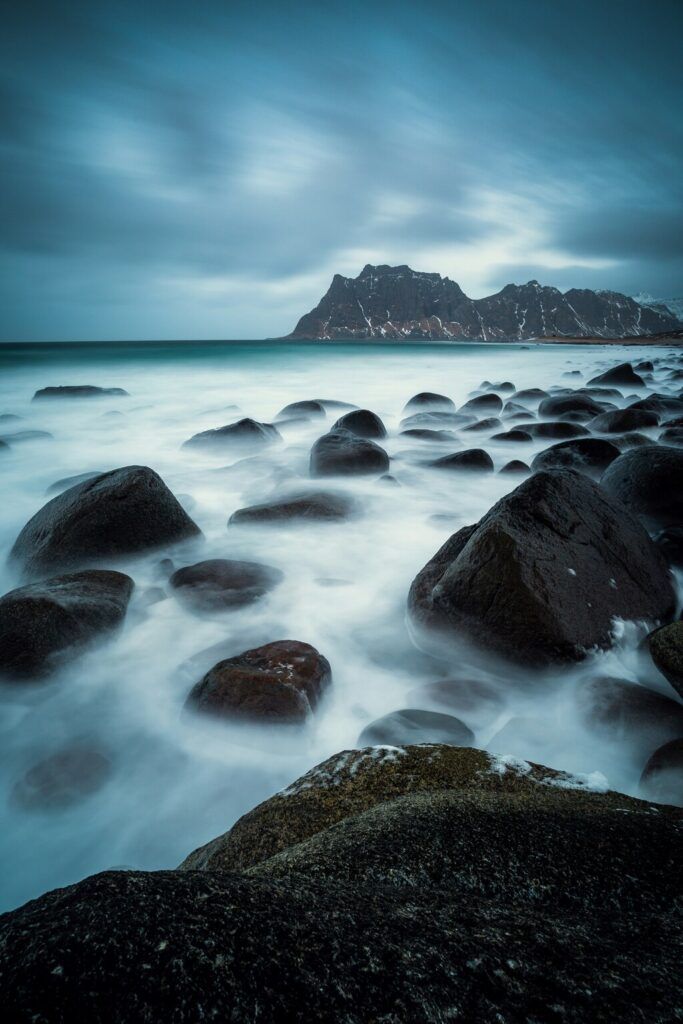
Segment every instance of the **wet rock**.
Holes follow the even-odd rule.
[[[139,603],[140,607],[146,609],[167,599],[167,595],[163,588],[156,586],[149,587],[141,594]]]
[[[492,430],[500,428],[502,425],[500,420],[496,417],[488,417],[472,424],[462,427],[462,433],[471,432],[480,432]]]
[[[484,680],[458,677],[433,681],[411,691],[408,696],[413,701],[427,704],[454,712],[473,729],[480,729],[491,723],[504,709],[504,700],[499,689]]]
[[[277,429],[271,424],[261,423],[250,418],[244,418],[234,423],[218,428],[200,432],[184,442],[183,447],[221,448],[238,445],[252,447],[262,447],[282,438]]]
[[[27,576],[38,576],[114,557],[134,554],[200,536],[201,532],[157,474],[148,467],[130,466],[108,472],[70,488],[49,501],[22,529],[10,553],[10,558],[22,566]]]
[[[60,479],[56,481],[48,487],[45,493],[47,495],[59,494],[73,486],[102,475],[102,471],[93,471],[79,474]]]
[[[394,486],[401,486],[399,482],[393,475],[389,474],[385,474],[379,478],[377,482],[384,485]]]
[[[46,387],[35,392],[33,400],[60,398],[79,398],[113,396],[128,396],[128,392],[120,388],[104,388],[96,386],[84,385],[77,385],[73,386],[54,386]]]
[[[484,449],[467,449],[460,452],[453,453],[429,462],[428,465],[441,470],[461,472],[489,472],[493,470],[493,462],[489,454]]]
[[[677,527],[673,526],[665,529],[656,534],[653,538],[654,542],[661,552],[668,564],[678,567],[683,567],[683,526]]]
[[[674,417],[668,418],[661,423],[662,427],[667,429],[672,428],[678,428],[683,427],[683,416],[676,416]]]
[[[526,388],[513,393],[512,400],[517,403],[535,404],[548,397],[548,392],[539,388]]]
[[[274,567],[254,562],[223,559],[210,559],[177,570],[170,578],[170,584],[181,601],[196,612],[232,610],[253,603],[264,596],[282,581],[284,574]]]
[[[531,435],[527,430],[513,428],[509,430],[492,435],[490,440],[499,442],[520,443],[527,443],[532,441]]]
[[[435,393],[423,392],[412,397],[406,404],[403,410],[403,415],[410,414],[420,409],[451,410],[455,411],[455,405],[453,401],[446,396]]]
[[[532,461],[531,467],[534,471],[567,468],[597,476],[615,459],[620,456],[619,447],[604,439],[583,437],[576,439],[560,442],[537,454]]]
[[[642,520],[648,527],[653,529],[683,524],[683,452],[673,447],[650,445],[623,452],[606,470],[601,481],[602,487]]]
[[[491,393],[487,393],[470,399],[462,405],[459,411],[462,414],[473,414],[477,415],[486,412],[490,413],[495,415],[502,411],[503,403],[501,399],[497,394]]]
[[[122,573],[98,570],[92,570],[53,577],[45,581],[16,589],[0,597],[0,674],[13,679],[29,679],[43,677],[60,664],[76,654],[82,646],[119,626],[123,620],[134,586],[132,579]]]
[[[625,409],[618,409],[602,413],[590,421],[590,429],[605,433],[622,433],[630,431],[637,431],[645,428],[656,427],[659,423],[659,415],[652,411],[630,407]]]
[[[19,421],[24,418],[16,414],[4,413],[0,415],[0,423],[13,422]]]
[[[647,639],[648,647],[653,661],[656,666],[680,696],[683,696],[683,621],[678,620],[659,628],[650,633]]]
[[[669,741],[683,736],[683,705],[659,692],[642,685],[613,677],[600,676],[587,679],[577,690],[577,704],[581,718],[586,728],[610,740],[629,744],[636,759],[649,756],[656,748]]]
[[[326,411],[322,403],[316,400],[303,400],[291,403],[284,407],[277,415],[276,419],[288,419],[293,417],[305,419],[325,417]]]
[[[591,418],[605,411],[605,405],[598,402],[588,395],[575,392],[567,395],[552,396],[544,399],[539,406],[539,414],[543,416],[560,418],[566,414],[579,412]]]
[[[425,428],[416,428],[401,431],[401,436],[405,436],[427,441],[440,442],[452,442],[457,441],[457,435],[451,431],[443,430],[437,430]]]
[[[621,450],[619,451],[625,451],[633,448],[647,446],[653,443],[652,439],[646,435],[636,432],[629,432],[624,434],[611,436],[609,440]]]
[[[310,457],[310,476],[351,475],[382,474],[389,470],[389,458],[385,450],[370,440],[361,438],[345,429],[336,429],[318,439],[312,447]]]
[[[371,411],[366,409],[358,409],[347,413],[337,420],[333,426],[331,431],[346,430],[360,438],[369,439],[381,439],[387,436],[386,428],[379,417]]]
[[[0,440],[0,450],[7,451],[11,450],[10,449],[10,445],[9,445],[4,441]]]
[[[655,751],[647,761],[640,780],[640,790],[642,795],[649,800],[683,807],[683,739],[677,739],[665,744]]]
[[[330,664],[313,646],[298,641],[284,640],[264,645],[218,663],[194,686],[187,700],[188,707],[211,715],[266,724],[300,724],[305,722],[317,705],[332,679]]]
[[[563,371],[562,377],[579,377],[579,378],[583,376],[582,371],[574,369],[574,370]]]
[[[228,525],[269,523],[287,521],[341,521],[350,517],[357,509],[357,503],[350,497],[341,493],[322,491],[309,491],[300,494],[237,510],[228,520]]]
[[[468,415],[443,411],[434,411],[414,414],[400,421],[400,430],[425,427],[430,429],[451,428],[458,428],[474,421],[475,417],[470,414]]]
[[[642,360],[635,365],[635,370],[641,372],[654,372],[654,363],[650,360]]]
[[[545,720],[539,717],[516,715],[509,719],[502,728],[492,736],[487,745],[488,749],[495,753],[525,759],[529,757],[532,752],[538,757],[548,758],[556,755],[556,742],[552,732]]]
[[[512,474],[524,474],[530,472],[530,467],[524,462],[520,460],[511,460],[502,467],[499,471],[499,473]]]
[[[589,431],[581,424],[562,421],[550,421],[548,422],[540,422],[529,424],[524,428],[533,438],[542,439],[572,439],[589,435]]]
[[[529,665],[579,660],[590,650],[611,645],[614,617],[665,622],[672,616],[676,601],[666,563],[639,523],[586,476],[569,470],[537,473],[503,498],[477,524],[459,530],[441,548],[413,581],[408,600],[409,611],[416,624],[468,639],[488,651]]]
[[[404,709],[387,714],[372,722],[362,730],[357,742],[358,747],[377,745],[401,746],[407,744],[432,743],[444,743],[459,746],[471,746],[474,741],[474,734],[464,723],[454,716],[436,712],[414,709]]]
[[[683,415],[683,399],[675,396],[656,393],[634,402],[628,408],[636,410],[640,409],[657,413],[662,417],[675,416]]]
[[[683,428],[678,427],[676,428],[669,428],[661,432],[658,439],[659,443],[671,446],[679,447],[683,446]]]
[[[633,387],[644,386],[645,382],[634,370],[630,362],[625,362],[614,367],[596,376],[589,380],[589,384],[608,384],[623,385]]]
[[[530,422],[535,420],[534,414],[527,412],[520,412],[518,413],[512,413],[505,417],[508,424],[512,422]]]
[[[0,435],[0,440],[11,447],[13,444],[36,440],[53,439],[54,435],[46,431],[38,430],[23,430],[14,432],[7,434]]]
[[[81,746],[71,746],[33,765],[16,783],[12,791],[12,802],[28,810],[61,810],[79,803],[101,789],[110,776],[112,768],[110,760],[98,750]]]

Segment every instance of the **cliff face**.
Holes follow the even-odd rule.
[[[543,287],[533,280],[523,285],[508,285],[497,294],[476,300],[470,299],[455,282],[436,273],[415,272],[407,266],[367,265],[356,279],[335,275],[328,291],[315,308],[301,318],[290,337],[328,340],[361,338],[394,339],[416,338],[425,339],[522,340],[536,337],[569,336],[610,338],[653,334],[679,329],[681,324],[674,317],[638,304],[634,299],[620,293],[573,289],[564,294],[554,287]]]

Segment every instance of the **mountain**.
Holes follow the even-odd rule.
[[[638,302],[641,306],[646,306],[659,312],[672,315],[683,323],[683,297],[671,298],[655,298],[651,295],[647,293],[642,292],[634,296],[634,301]]]
[[[394,339],[416,338],[429,339],[519,340],[554,336],[603,337],[608,338],[654,334],[678,329],[682,326],[675,316],[637,303],[633,298],[616,292],[573,289],[566,292],[531,281],[524,285],[507,284],[498,294],[475,300],[469,298],[455,282],[437,273],[416,272],[405,265],[395,267],[367,264],[356,279],[335,274],[328,291],[313,310],[302,317],[289,337],[326,340],[363,338]]]

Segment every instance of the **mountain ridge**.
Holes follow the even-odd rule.
[[[546,337],[595,337],[614,338],[652,335],[682,328],[675,316],[639,303],[625,294],[607,290],[571,289],[564,293],[552,286],[542,286],[534,279],[522,285],[508,284],[495,294],[478,299],[469,298],[456,282],[437,273],[415,271],[405,264],[397,266],[367,264],[356,278],[335,274],[328,290],[314,309],[302,316],[288,338],[327,340],[374,338],[381,340],[417,339],[438,340],[520,341]]]

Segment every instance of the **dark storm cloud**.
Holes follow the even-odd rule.
[[[683,266],[681,171],[683,128],[678,111],[683,84],[679,54],[682,15],[680,2],[545,3],[540,0],[359,4],[245,3],[91,2],[15,4],[4,25],[0,94],[3,337],[210,336],[275,334],[287,330],[298,313],[314,304],[335,270],[357,273],[365,261],[412,263],[449,274],[477,294],[529,276],[558,285],[677,291]]]

